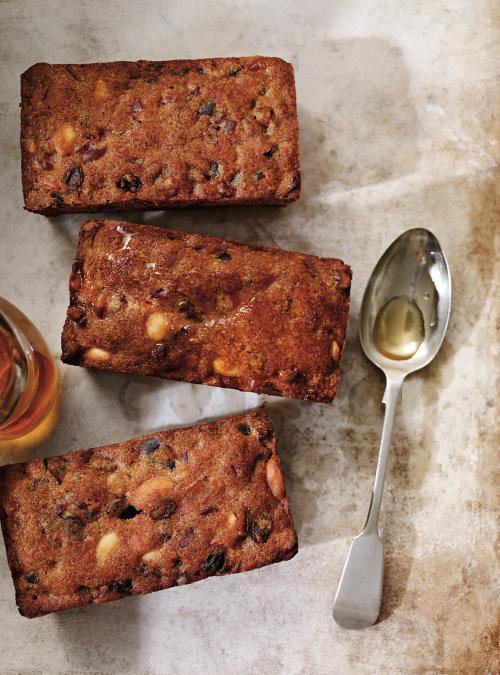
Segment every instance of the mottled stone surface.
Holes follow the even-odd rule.
[[[22,0],[0,3],[2,202],[0,245],[0,292],[35,319],[56,355],[67,302],[67,277],[82,216],[49,219],[22,211],[18,139],[18,75],[35,61],[70,62],[140,58],[157,59],[261,53],[285,57],[296,66],[302,144],[303,190],[301,201],[285,209],[247,208],[126,215],[128,219],[342,258],[353,266],[352,312],[339,396],[332,406],[273,399],[265,403],[274,419],[301,547],[293,561],[232,578],[213,579],[188,587],[29,621],[17,615],[4,550],[0,551],[1,672],[225,674],[476,673],[499,672],[495,538],[498,503],[498,438],[495,434],[494,329],[498,269],[495,265],[495,226],[498,221],[499,92],[497,83],[500,16],[496,0],[442,0],[390,3],[381,0],[285,2],[129,2],[86,0],[75,3]],[[365,632],[346,632],[334,624],[331,614],[334,593],[351,538],[364,523],[382,420],[383,377],[362,357],[357,336],[359,306],[365,282],[379,255],[399,233],[417,225],[434,230],[449,257],[454,283],[454,307],[448,336],[435,363],[408,380],[398,415],[382,517],[387,553],[385,600],[380,623]],[[52,439],[36,451],[40,456],[110,442],[173,424],[183,424],[257,405],[258,397],[198,386],[90,372],[66,366],[60,423]]]

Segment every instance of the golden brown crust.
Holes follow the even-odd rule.
[[[70,304],[62,336],[63,361],[72,364],[127,373],[155,375],[160,377],[309,400],[330,402],[336,394],[349,305],[350,269],[341,261],[269,248],[254,246],[161,228],[118,221],[89,221],[82,226],[70,284]]]
[[[297,550],[297,541],[277,455],[271,422],[265,412],[259,411],[193,427],[157,433],[112,445],[0,468],[0,517],[19,610],[23,616],[32,617],[85,604],[108,602],[133,594],[142,594],[199,580],[208,576],[245,571],[293,557]]]
[[[21,75],[21,145],[23,190],[26,210],[47,214],[125,209],[151,209],[195,205],[252,204],[286,204],[298,198],[300,187],[298,128],[293,67],[280,58],[252,56],[248,57],[160,62],[118,62],[77,65],[36,64]]]

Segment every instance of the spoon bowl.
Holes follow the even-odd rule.
[[[384,253],[374,269],[364,293],[360,315],[360,338],[362,347],[367,357],[384,372],[391,371],[408,374],[424,367],[432,360],[439,350],[446,332],[451,308],[451,278],[445,255],[435,236],[428,229],[416,228],[407,231],[397,238]],[[409,359],[393,359],[381,352],[374,338],[374,330],[377,318],[381,310],[393,299],[402,296],[407,298],[420,310],[423,326],[423,338],[418,348]]]
[[[437,353],[445,336],[451,308],[451,280],[446,258],[436,238],[428,230],[417,228],[403,233],[385,252],[374,269],[363,297],[360,319],[360,340],[366,356],[386,374],[386,388],[383,399],[385,414],[379,453],[368,516],[363,530],[352,542],[335,597],[333,615],[336,622],[344,628],[359,629],[373,625],[379,616],[382,599],[384,563],[384,545],[378,531],[378,521],[394,420],[404,380],[407,375],[427,365]]]

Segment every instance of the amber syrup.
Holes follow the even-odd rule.
[[[374,339],[375,345],[380,352],[389,358],[397,360],[405,360],[411,358],[418,350],[425,336],[424,325],[422,314],[417,304],[406,295],[393,297],[382,307],[377,316],[374,327]]]
[[[58,375],[56,365],[40,333],[24,314],[5,299],[0,298],[0,461],[15,461],[23,450],[33,447],[47,438],[54,428],[57,415]]]

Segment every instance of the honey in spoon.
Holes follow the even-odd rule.
[[[375,321],[373,337],[376,348],[386,357],[396,360],[405,360],[411,358],[417,351],[425,336],[424,323],[421,311],[415,302],[406,295],[402,295],[392,298],[379,311]]]

